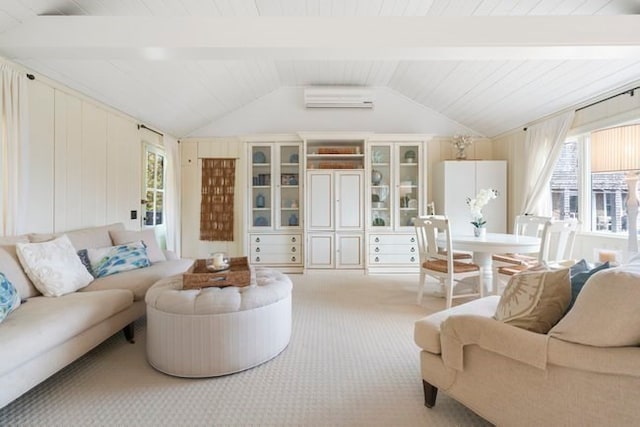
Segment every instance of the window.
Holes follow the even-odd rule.
[[[598,173],[591,173],[591,163],[589,146],[590,142],[589,134],[568,138],[565,142],[551,179],[550,186],[553,210],[553,217],[560,219],[574,216],[582,221],[584,229],[598,232],[626,234],[627,230],[627,212],[626,203],[628,192],[624,172]]]
[[[145,168],[146,174],[144,184],[146,197],[144,222],[144,226],[152,227],[164,224],[165,176],[165,170],[166,160],[164,151],[156,146],[145,144]]]
[[[551,180],[551,187],[553,216],[555,219],[574,218],[580,218],[578,210],[578,174],[579,166],[578,161],[580,144],[577,139],[572,139],[565,142],[559,159],[554,170]]]

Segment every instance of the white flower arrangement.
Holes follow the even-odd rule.
[[[455,134],[452,140],[451,144],[457,149],[456,158],[461,160],[466,159],[465,149],[469,146],[473,144],[473,138],[468,135],[461,135]]]
[[[471,224],[478,228],[483,227],[486,223],[482,213],[482,208],[487,205],[490,200],[496,199],[498,195],[498,191],[494,189],[481,189],[478,193],[474,199],[468,198],[466,200],[467,205],[469,206],[473,221],[471,221]]]

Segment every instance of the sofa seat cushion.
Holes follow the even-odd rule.
[[[501,296],[489,296],[483,298],[474,300],[451,308],[434,313],[417,321],[414,328],[414,340],[417,345],[424,350],[434,354],[441,354],[441,339],[440,335],[442,322],[451,316],[456,315],[475,315],[490,318],[495,314],[496,308]]]
[[[97,324],[129,307],[133,302],[133,295],[130,291],[118,290],[84,293],[77,292],[56,298],[40,296],[31,298],[8,316],[0,326],[0,376],[29,360],[59,345]]]
[[[155,282],[166,277],[183,273],[190,268],[194,261],[190,259],[179,259],[155,263],[147,267],[114,274],[96,279],[80,291],[87,292],[99,290],[114,289],[125,289],[133,292],[135,301],[144,300],[146,292]]]

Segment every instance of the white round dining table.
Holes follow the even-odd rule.
[[[492,255],[503,253],[534,253],[540,250],[541,239],[536,237],[523,235],[500,233],[488,233],[481,237],[476,237],[472,234],[452,234],[451,238],[452,240],[453,249],[457,251],[469,251],[473,253],[473,261],[483,269],[483,282],[486,290],[488,286],[493,287],[492,282],[493,275],[492,266]],[[444,237],[442,234],[438,239],[438,245],[445,246]]]

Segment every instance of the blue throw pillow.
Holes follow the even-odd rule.
[[[146,247],[142,241],[110,247],[94,249],[87,249],[87,254],[90,261],[92,275],[97,278],[102,277],[121,272],[150,266],[151,264],[147,255]]]
[[[570,279],[571,285],[571,300],[567,311],[569,311],[575,302],[579,293],[589,278],[594,274],[599,271],[606,269],[610,267],[609,261],[590,270],[581,272],[571,275]]]
[[[88,250],[86,249],[82,249],[78,251],[77,252],[78,256],[80,260],[84,266],[91,275],[95,277],[91,267],[91,262],[88,255]]]
[[[0,323],[4,320],[10,312],[16,309],[20,304],[20,298],[19,294],[17,290],[12,283],[8,280],[4,274],[0,272]]]
[[[590,269],[589,265],[585,259],[582,259],[576,263],[572,266],[570,268],[570,276],[574,276],[576,274],[589,271]]]

